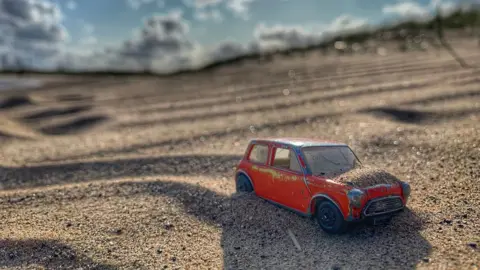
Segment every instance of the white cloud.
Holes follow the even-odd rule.
[[[268,26],[263,23],[259,23],[254,30],[254,36],[260,50],[283,49],[294,47],[304,47],[312,45],[319,42],[321,38],[321,33],[314,32],[305,30],[302,26],[294,26],[278,25]]]
[[[355,31],[363,28],[368,27],[368,20],[351,16],[351,15],[344,14],[342,15],[341,15],[335,19],[326,27],[326,31],[331,32],[339,33],[340,32],[351,31]]]
[[[20,55],[12,54],[11,52],[7,52],[0,50],[0,70],[5,69],[14,69],[21,68],[25,66],[25,59],[19,56]]]
[[[227,7],[237,16],[245,20],[248,20],[250,16],[249,13],[249,5],[255,0],[229,0],[227,4]]]
[[[155,1],[156,0],[126,0],[127,5],[131,7],[131,8],[136,10],[140,8],[140,7],[144,5],[149,4]]]
[[[457,4],[451,2],[447,2],[440,5],[439,10],[441,13],[441,15],[447,16],[451,14],[456,10],[457,10],[458,6]]]
[[[58,6],[47,0],[3,0],[0,4],[0,16],[2,23],[9,22],[16,25],[21,24],[58,24],[64,18]]]
[[[183,2],[186,6],[194,9],[194,18],[199,21],[204,21],[211,20],[217,22],[223,21],[223,16],[221,12],[216,8],[225,1],[223,0],[183,0]]]
[[[53,58],[55,58],[69,39],[68,33],[62,23],[63,15],[58,5],[46,0],[2,0],[0,3],[0,27],[1,31],[0,46],[2,48],[0,54],[9,56],[8,57],[2,56],[2,65],[8,65],[14,63],[17,65],[27,65],[31,67],[39,67],[48,68],[54,66]]]
[[[16,46],[5,46],[0,42],[0,68],[27,65],[32,68],[36,64],[38,56],[49,57],[49,61],[41,64],[44,69],[53,69],[57,67],[80,70],[104,69],[109,70],[141,71],[147,69],[162,72],[169,72],[179,69],[198,67],[202,64],[207,62],[207,56],[202,47],[188,37],[189,29],[188,21],[183,18],[183,13],[178,10],[173,10],[165,14],[157,14],[145,19],[142,27],[136,30],[131,38],[120,44],[105,49],[93,47],[98,41],[94,34],[96,28],[91,24],[81,21],[80,39],[74,43],[59,47],[51,46],[53,41],[42,47],[37,46],[34,54],[25,54],[30,51],[29,47],[12,49]],[[34,31],[29,29],[28,34],[45,35],[38,26]],[[21,16],[26,17],[29,12],[23,12]],[[6,36],[0,35],[0,41]],[[32,42],[23,44],[30,46]],[[16,30],[14,34],[18,34]]]
[[[77,3],[75,1],[71,0],[69,1],[68,1],[66,5],[67,9],[74,10],[76,9],[77,5]]]
[[[209,52],[208,58],[210,62],[215,62],[238,57],[239,56],[244,55],[249,52],[248,48],[237,42],[231,41],[232,40],[228,40],[222,42]]]
[[[135,66],[146,68],[154,68],[158,70],[160,68],[175,68],[175,64],[172,63],[172,59],[183,60],[178,63],[182,65],[184,57],[194,51],[197,44],[188,38],[189,26],[188,22],[183,17],[183,13],[177,9],[166,14],[157,14],[146,19],[143,26],[135,32],[134,36],[126,41],[118,48],[113,50],[116,55],[120,58],[128,59],[129,63],[135,63]],[[117,62],[119,59],[115,59]]]
[[[28,44],[33,45],[40,43],[47,43],[53,45],[65,42],[69,38],[68,33],[62,23],[63,16],[58,6],[47,0],[4,0],[0,2],[0,26],[3,38],[16,45],[20,43],[24,46]]]
[[[429,11],[427,7],[422,6],[419,4],[415,2],[400,2],[400,3],[389,5],[384,6],[382,10],[384,14],[395,15],[397,15],[403,17],[422,17],[428,15]]]
[[[435,14],[437,10],[443,15],[448,15],[452,13],[458,6],[458,4],[448,1],[436,0],[432,0],[429,4],[424,6],[419,4],[420,3],[410,1],[402,2],[392,5],[387,5],[383,7],[383,13],[387,15],[392,15],[397,16],[403,19],[427,20],[432,18],[433,14]]]
[[[208,6],[213,6],[217,5],[223,1],[221,0],[195,0],[195,6],[199,8],[202,8]]]
[[[257,47],[261,50],[281,49],[290,48],[299,48],[306,47],[320,43],[327,35],[333,35],[353,31],[357,31],[360,29],[366,29],[369,25],[367,20],[365,19],[353,17],[349,15],[342,15],[327,24],[314,25],[308,28],[304,26],[284,25],[278,25],[268,26],[263,23],[257,25],[254,31],[255,42],[257,42]]]
[[[220,22],[223,21],[223,17],[221,13],[217,10],[213,9],[197,9],[194,16],[195,16],[196,19],[200,21],[212,20],[216,22]]]
[[[183,0],[183,2],[186,6],[200,9],[202,8],[216,6],[223,2],[223,0]]]
[[[429,5],[431,9],[435,11],[439,11],[443,16],[447,16],[449,15],[456,10],[459,6],[458,4],[452,2],[439,0],[432,0]]]
[[[188,7],[192,8],[194,11],[194,18],[199,21],[204,21],[211,20],[217,22],[223,21],[223,16],[221,12],[217,8],[220,4],[224,3],[224,0],[182,0],[184,4]]]

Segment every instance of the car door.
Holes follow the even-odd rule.
[[[249,152],[247,156],[247,161],[249,164],[247,172],[254,185],[255,192],[258,196],[269,199],[273,199],[271,192],[268,192],[272,189],[272,185],[271,178],[269,172],[269,168],[267,165],[270,155],[270,151],[271,147],[265,143],[253,143],[250,148]]]
[[[271,152],[272,152],[271,159],[271,168],[275,170],[276,173],[272,174],[272,178],[276,196],[275,201],[283,205],[298,211],[305,212],[307,211],[310,199],[310,194],[304,180],[304,172],[298,160],[297,155],[292,148],[284,146],[273,146]]]

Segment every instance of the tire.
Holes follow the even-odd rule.
[[[242,174],[241,174],[237,176],[236,183],[236,191],[239,192],[243,192],[248,193],[253,192],[253,188],[250,182],[246,176]]]
[[[330,234],[339,234],[343,233],[347,230],[348,226],[348,222],[344,220],[344,218],[342,214],[336,205],[329,201],[321,201],[316,208],[315,215],[318,223],[322,230]]]

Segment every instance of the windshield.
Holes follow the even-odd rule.
[[[329,177],[335,177],[352,169],[356,167],[359,163],[359,162],[352,150],[347,146],[315,146],[311,147],[307,147],[303,148],[303,152],[305,156],[307,164],[309,167],[313,175]]]

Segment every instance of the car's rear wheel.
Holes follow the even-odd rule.
[[[348,227],[348,222],[344,220],[343,216],[338,207],[329,201],[322,201],[317,205],[316,210],[316,214],[315,216],[320,227],[326,232],[332,234],[338,234],[342,233],[346,231]]]
[[[237,176],[236,183],[236,191],[239,192],[244,192],[249,193],[253,191],[253,188],[250,182],[246,176],[242,174],[241,174]]]

